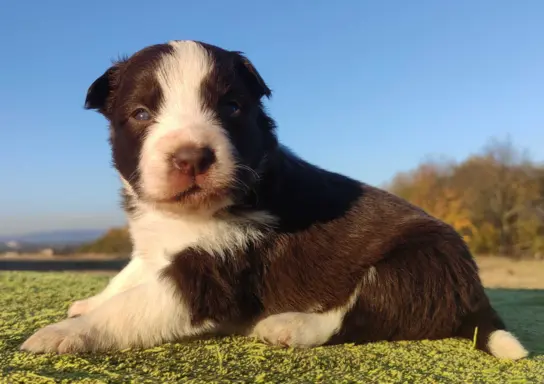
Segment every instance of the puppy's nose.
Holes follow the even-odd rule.
[[[182,173],[189,175],[199,175],[205,173],[216,160],[214,152],[208,147],[185,146],[178,149],[174,154],[172,159],[174,167]]]

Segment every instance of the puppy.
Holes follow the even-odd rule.
[[[239,52],[228,51],[199,41],[173,41],[151,46],[115,63],[89,87],[84,107],[99,111],[109,122],[113,163],[121,178],[123,199],[134,249],[130,263],[97,295],[71,305],[67,319],[37,331],[21,347],[25,351],[65,353],[110,351],[128,348],[144,348],[206,335],[236,334],[254,337],[268,344],[304,348],[338,343],[455,338],[472,339],[477,329],[476,348],[499,358],[520,359],[529,354],[495,312],[484,292],[475,262],[461,237],[448,225],[392,194],[308,163],[278,143],[273,119],[266,112],[261,100],[272,93],[252,63]]]

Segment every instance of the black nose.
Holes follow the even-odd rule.
[[[185,146],[178,149],[174,154],[172,159],[174,167],[184,174],[197,175],[205,173],[216,160],[214,152],[208,147]]]

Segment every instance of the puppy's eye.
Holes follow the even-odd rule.
[[[146,110],[142,108],[138,108],[140,109],[136,109],[132,114],[132,116],[135,120],[144,121],[150,120],[151,117],[149,112]]]
[[[241,107],[239,103],[233,100],[229,100],[231,101],[224,102],[221,107],[222,112],[226,115],[231,117],[235,117],[236,116],[240,113]]]

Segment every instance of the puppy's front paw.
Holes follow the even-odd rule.
[[[70,353],[87,352],[94,349],[97,335],[93,335],[92,329],[86,325],[83,320],[77,318],[75,319],[69,319],[53,324],[47,326],[37,331],[23,343],[20,349],[24,351],[35,353],[56,353],[63,354]]]
[[[69,318],[78,316],[83,315],[87,313],[93,309],[96,305],[96,301],[95,299],[91,297],[91,298],[76,301],[72,303],[68,310],[67,314]]]
[[[252,331],[251,336],[256,337],[269,344],[287,347],[309,348],[324,344],[332,335],[328,321],[318,314],[290,312],[270,316],[259,322]]]

